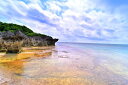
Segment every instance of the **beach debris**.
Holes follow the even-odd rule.
[[[63,55],[61,55],[57,57],[61,58],[69,58],[69,56]]]
[[[54,52],[59,52],[56,50],[51,50]]]
[[[61,52],[68,53],[67,51],[63,51]]]

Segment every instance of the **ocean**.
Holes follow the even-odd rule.
[[[15,54],[8,54],[4,55],[4,57],[8,56],[7,57],[11,56],[12,60],[13,61],[5,61],[0,64],[0,84],[5,83],[8,85],[128,85],[128,45],[121,45],[115,44],[117,45],[111,44],[98,44],[72,43],[57,43],[55,47],[41,48],[39,51],[39,48],[35,50],[26,50],[26,51],[22,53],[17,55]],[[26,54],[28,58],[15,60],[15,58],[19,57],[20,55],[25,56]]]

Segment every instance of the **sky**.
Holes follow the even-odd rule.
[[[10,23],[15,23],[20,25],[24,25],[32,29],[34,32],[46,34],[51,36],[54,38],[59,38],[59,42],[71,42],[92,43],[103,43],[124,44],[128,44],[128,0],[0,0],[0,21]]]

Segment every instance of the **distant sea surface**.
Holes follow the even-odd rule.
[[[28,58],[16,60],[12,59],[12,61],[6,62],[0,64],[0,84],[15,85],[128,85],[128,45],[100,44],[95,44],[75,43],[57,43],[55,47],[50,47],[43,49],[43,48],[39,50],[39,48],[36,50],[32,50],[28,49],[24,52],[18,55],[13,54],[7,54],[3,56],[6,57],[12,56],[10,57],[16,57],[22,55],[22,56],[29,55],[30,55]]]

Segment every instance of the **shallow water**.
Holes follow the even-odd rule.
[[[54,47],[47,47],[37,48],[39,49],[32,48],[28,49],[28,48],[24,49],[24,52],[21,53],[16,55],[17,54],[1,54],[0,57],[0,63],[1,61],[0,68],[0,85],[128,85],[128,46],[126,45],[110,45],[88,44],[84,44],[64,43],[59,43]]]

